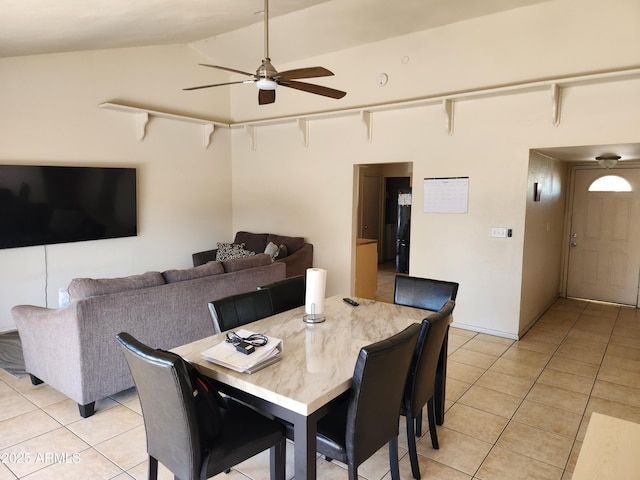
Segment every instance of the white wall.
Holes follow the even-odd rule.
[[[206,102],[199,96],[180,89],[206,80],[196,67],[201,58],[186,46],[168,46],[0,59],[0,164],[23,164],[125,166],[138,168],[138,237],[0,250],[0,331],[15,328],[10,312],[11,306],[22,303],[58,307],[58,291],[76,277],[112,277],[165,269],[190,267],[193,252],[215,247],[215,242],[231,237],[231,192],[230,131],[217,130],[208,149],[203,149],[201,128],[197,125],[152,118],[147,127],[147,135],[143,142],[136,141],[134,116],[98,108],[98,104],[108,101],[128,102],[154,109],[206,117],[228,117],[229,103],[227,92],[211,92]]]
[[[523,258],[522,289],[519,334],[523,334],[539,316],[541,312],[555,300],[561,290],[563,255],[563,244],[568,183],[568,165],[532,151],[530,155],[526,203],[526,217]],[[538,183],[541,192],[539,201],[534,201],[534,183]]]
[[[252,151],[243,132],[234,133],[233,189],[234,229],[269,230],[306,236],[315,246],[314,265],[328,270],[328,293],[350,294],[354,211],[354,163],[413,162],[412,244],[410,270],[413,275],[453,280],[461,283],[455,317],[456,325],[516,338],[519,332],[525,220],[527,202],[530,146],[581,145],[595,143],[637,142],[640,138],[636,126],[640,120],[640,111],[629,99],[640,98],[640,80],[581,87],[570,93],[575,99],[565,104],[560,127],[551,126],[548,91],[465,102],[456,109],[456,132],[450,137],[444,132],[440,108],[430,107],[379,114],[376,118],[376,132],[372,143],[368,143],[359,118],[355,116],[313,122],[310,145],[305,149],[293,124],[259,127],[258,150]],[[420,209],[424,177],[470,176],[469,210],[467,214],[425,214]],[[490,238],[491,226],[512,227],[514,237],[506,239]],[[616,115],[601,118],[602,105],[615,106]],[[547,284],[529,285],[546,290]]]
[[[328,269],[328,294],[351,294],[354,232],[354,163],[413,162],[412,247],[410,265],[411,274],[458,281],[460,288],[454,323],[458,326],[514,338],[520,333],[521,301],[535,299],[534,311],[523,312],[524,324],[545,308],[538,299],[548,286],[527,284],[531,289],[522,297],[523,263],[530,148],[638,141],[640,79],[567,88],[563,92],[561,124],[554,128],[551,119],[551,96],[548,90],[457,102],[453,136],[446,134],[441,105],[374,113],[374,139],[368,143],[363,124],[357,115],[310,121],[310,145],[304,148],[296,123],[258,127],[257,150],[252,150],[243,131],[233,134],[233,185],[234,229],[275,230],[306,236],[315,246],[314,265]],[[557,0],[309,60],[307,65],[323,65],[340,73],[329,84],[349,91],[343,106],[372,104],[397,99],[440,94],[461,89],[634,66],[640,62],[640,29],[633,28],[640,18],[640,5],[635,1],[619,0],[606,5],[593,1]],[[420,211],[424,177],[470,176],[469,212],[465,214],[427,214]],[[301,93],[281,91],[276,104],[259,111],[266,115],[284,115],[300,109]],[[232,91],[233,118],[257,118],[255,98]],[[589,25],[601,24],[603,18],[625,25],[620,35],[597,39]],[[336,108],[335,102],[305,95],[305,111]],[[514,237],[507,239],[490,238],[491,226],[511,227]],[[381,70],[390,74],[388,87],[372,86]],[[402,57],[409,56],[410,62],[401,64]]]

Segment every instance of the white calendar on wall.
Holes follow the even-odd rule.
[[[443,178],[424,178],[424,213],[468,213],[469,177],[447,177]]]

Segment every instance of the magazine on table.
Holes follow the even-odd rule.
[[[274,337],[264,336],[267,341],[265,345],[255,346],[252,353],[248,354],[238,351],[233,343],[223,341],[201,353],[202,357],[206,360],[242,373],[253,373],[280,360],[283,344],[282,340]],[[253,335],[259,335],[254,332],[243,329],[235,331],[236,336],[246,339]]]

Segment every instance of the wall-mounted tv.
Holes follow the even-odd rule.
[[[137,235],[136,168],[115,168],[58,166],[0,165],[0,248],[9,248],[124,237]]]

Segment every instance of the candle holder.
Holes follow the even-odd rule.
[[[311,312],[310,314],[305,314],[303,317],[303,321],[306,323],[315,324],[324,322],[326,319],[324,315],[318,314],[315,313],[315,303],[312,303],[310,308]]]

